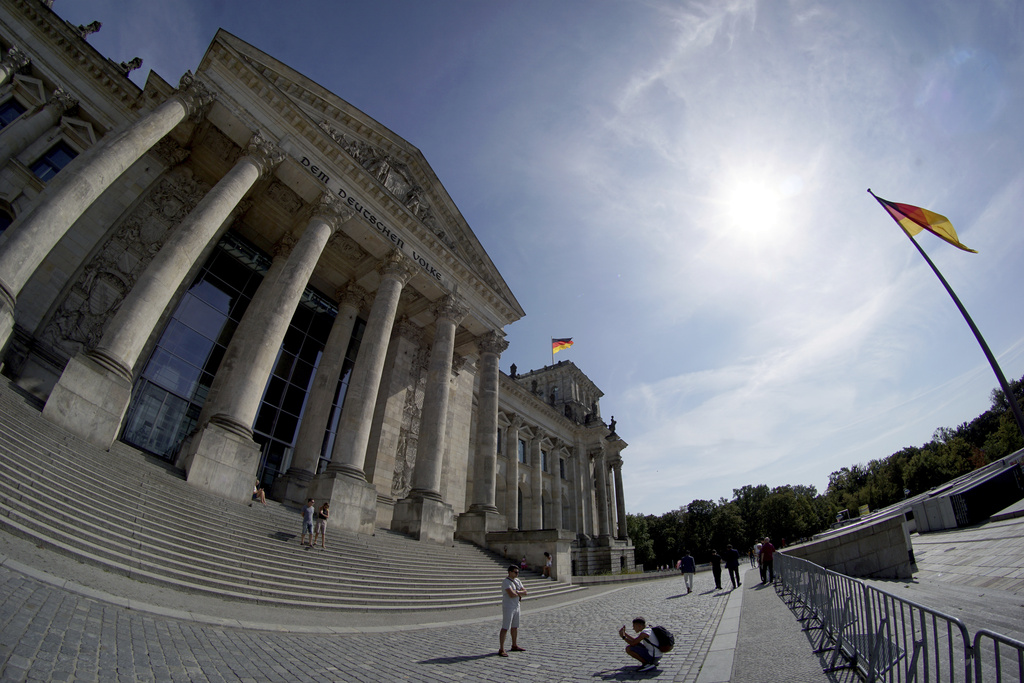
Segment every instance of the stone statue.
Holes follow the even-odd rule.
[[[513,380],[517,378],[517,366],[514,362],[510,367],[510,376]]]
[[[609,427],[612,434],[615,434],[616,426],[616,421],[613,415],[610,420],[610,424]]]

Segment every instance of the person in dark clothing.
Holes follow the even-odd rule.
[[[729,572],[731,582],[734,589],[741,585],[738,568],[739,562],[739,553],[733,548],[731,544],[727,544],[726,549],[723,554],[725,565]]]
[[[771,543],[769,538],[765,536],[761,550],[761,558],[762,572],[761,570],[762,583],[774,582],[773,558],[774,559],[775,548]]]
[[[695,563],[694,559],[690,554],[689,550],[684,550],[684,556],[680,562],[680,570],[684,578],[685,584],[687,588],[687,593],[691,593],[693,589],[693,582],[695,571]]]
[[[716,587],[716,589],[722,589],[721,581],[722,569],[721,561],[722,559],[720,555],[713,549],[710,557],[711,567]]]

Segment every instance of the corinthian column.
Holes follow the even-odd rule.
[[[329,500],[333,505],[328,524],[333,527],[371,535],[375,530],[377,492],[373,484],[368,483],[363,471],[372,423],[373,412],[381,380],[389,342],[402,289],[415,273],[412,264],[399,251],[392,251],[378,269],[381,281],[375,296],[363,335],[344,403],[330,464],[324,473],[317,475],[309,488],[310,495],[319,500]]]
[[[212,93],[188,72],[182,79],[177,93],[151,112],[134,121],[118,132],[110,133],[92,148],[76,158],[56,175],[36,200],[35,207],[17,219],[4,234],[0,247],[0,349],[5,345],[13,328],[16,298],[32,274],[50,251],[91,204],[128,168],[184,119],[201,111],[214,99]]]
[[[498,433],[499,365],[500,353],[508,347],[508,342],[496,332],[490,332],[477,343],[480,354],[479,371],[479,385],[476,432],[477,438],[471,504],[468,511],[460,515],[457,521],[457,536],[484,546],[482,535],[479,542],[476,537],[491,531],[505,531],[507,523],[505,517],[499,514],[495,498]]]
[[[55,423],[102,448],[109,449],[118,432],[130,399],[134,368],[145,345],[190,271],[209,245],[218,240],[228,228],[230,215],[261,176],[268,175],[284,157],[279,150],[257,133],[253,137],[244,156],[206,195],[195,208],[172,232],[107,325],[104,335],[94,350],[77,354],[69,362],[47,401],[43,415]]]
[[[447,296],[433,307],[436,318],[435,338],[430,353],[420,426],[420,434],[411,491],[408,496],[396,504],[392,525],[392,529],[408,533],[420,539],[444,543],[451,542],[454,531],[454,509],[442,500],[440,493],[440,483],[443,460],[453,354],[456,329],[469,310],[452,296]]]
[[[342,368],[358,314],[367,295],[366,290],[351,282],[337,292],[338,310],[313,381],[306,408],[300,424],[292,462],[286,474],[275,481],[275,494],[279,497],[297,504],[305,501],[309,484],[316,472]]]
[[[628,534],[622,477],[622,463],[619,459],[613,466],[614,471],[616,508],[618,521],[617,538],[623,540],[628,539]]]
[[[330,237],[353,214],[337,198],[325,193],[308,224],[276,276],[265,278],[249,306],[229,344],[215,378],[209,399],[202,412],[197,432],[191,439],[185,461],[188,483],[242,501],[249,501],[259,461],[260,448],[253,442],[251,429],[262,398],[263,391],[288,327],[311,275]]]
[[[79,105],[77,101],[62,89],[58,88],[47,102],[30,115],[23,116],[5,128],[0,136],[0,167],[6,164],[9,160],[22,152],[32,143],[41,137],[52,128],[57,125],[64,113]]]
[[[6,84],[18,70],[29,64],[30,60],[18,47],[11,47],[6,54],[0,63],[0,85]]]

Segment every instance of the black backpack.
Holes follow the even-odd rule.
[[[674,635],[663,626],[653,626],[652,631],[658,642],[657,649],[663,653],[667,653],[673,649],[675,641]]]

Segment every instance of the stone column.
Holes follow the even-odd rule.
[[[514,413],[509,416],[510,426],[507,432],[506,451],[509,459],[506,477],[506,517],[509,530],[518,530],[518,520],[519,516],[518,505],[519,479],[518,475],[519,455],[519,429],[523,424],[522,418]]]
[[[578,474],[579,478],[577,483],[581,494],[581,506],[582,520],[580,532],[589,538],[594,535],[594,493],[595,489],[594,478],[591,473],[591,457],[583,446],[577,446]]]
[[[338,290],[336,295],[339,302],[337,315],[333,324],[314,378],[297,438],[292,462],[286,474],[275,481],[275,496],[299,505],[305,502],[309,485],[315,475],[342,368],[358,314],[367,296],[366,290],[352,282]]]
[[[78,105],[78,101],[59,87],[45,104],[29,115],[24,115],[5,128],[0,136],[0,167],[4,166],[9,160],[22,152],[32,143],[43,136],[49,130],[58,124],[64,114]]]
[[[560,460],[561,444],[556,444],[549,457],[552,473],[552,513],[553,525],[555,529],[561,529],[563,526],[562,513],[562,493]]]
[[[0,349],[5,345],[13,329],[16,298],[32,274],[50,251],[93,202],[128,168],[184,119],[201,111],[213,100],[213,94],[187,72],[176,94],[154,110],[128,125],[122,131],[109,133],[92,148],[77,157],[54,178],[36,200],[33,208],[14,221],[5,233],[0,248]]]
[[[260,405],[264,389],[288,327],[311,275],[330,237],[353,214],[341,201],[326,192],[276,278],[264,279],[230,342],[211,389],[211,397],[202,412],[210,416],[205,422],[201,414],[198,431],[191,439],[186,457],[187,480],[190,484],[241,501],[249,501],[260,457],[260,447],[253,441],[251,428]]]
[[[607,538],[611,536],[610,525],[607,476],[608,470],[604,454],[601,453],[595,457],[595,470],[597,477],[597,492],[596,499],[598,514],[598,536]]]
[[[452,542],[454,530],[454,512],[452,506],[444,502],[440,494],[441,475],[443,462],[455,336],[459,324],[468,312],[468,307],[449,294],[433,306],[435,317],[435,337],[431,348],[420,423],[420,434],[411,491],[408,496],[396,503],[391,529],[414,535],[417,539],[444,543]]]
[[[43,414],[46,418],[103,449],[109,449],[117,434],[130,401],[134,369],[144,348],[174,295],[178,292],[189,272],[211,243],[216,242],[228,228],[230,216],[259,178],[270,174],[283,157],[279,150],[257,133],[248,146],[248,152],[207,194],[187,217],[172,232],[106,327],[103,337],[94,349],[78,354],[71,359],[47,401]]]
[[[622,463],[620,459],[614,465],[615,490],[616,508],[618,520],[618,531],[617,538],[625,541],[628,537],[628,532],[624,499],[624,493],[622,479]]]
[[[30,58],[26,55],[17,47],[11,47],[6,54],[0,63],[0,86],[8,83],[16,72],[30,63]]]
[[[495,495],[497,460],[499,384],[499,356],[508,346],[508,342],[498,332],[490,332],[477,343],[480,354],[476,434],[477,438],[471,504],[467,512],[458,516],[456,535],[460,538],[473,541],[478,545],[485,546],[485,533],[503,531],[507,528],[507,521],[497,508]]]
[[[376,400],[380,385],[389,342],[402,289],[415,273],[413,266],[400,252],[394,250],[378,268],[381,278],[366,325],[345,399],[330,464],[324,473],[316,476],[309,488],[310,497],[333,503],[329,526],[359,533],[373,534],[376,521],[376,487],[367,481],[363,470]]]
[[[539,530],[544,528],[543,517],[543,482],[542,453],[541,442],[545,435],[543,431],[537,428],[535,435],[530,444],[531,454],[531,462],[533,469],[533,492],[534,503],[533,507],[534,523],[533,528]]]

